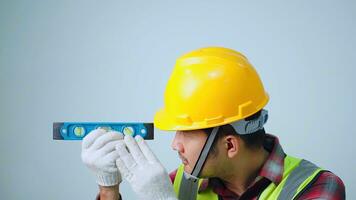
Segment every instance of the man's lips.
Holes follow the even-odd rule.
[[[178,152],[180,159],[181,159],[183,164],[186,165],[188,164],[188,160],[185,158],[179,153]]]

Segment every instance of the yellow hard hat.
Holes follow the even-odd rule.
[[[227,124],[250,116],[262,109],[267,104],[269,97],[265,90],[257,72],[244,55],[231,49],[219,47],[208,47],[195,50],[182,56],[177,60],[173,71],[167,84],[164,96],[164,107],[159,110],[155,115],[154,120],[154,125],[158,128],[164,130],[191,130],[208,128]]]

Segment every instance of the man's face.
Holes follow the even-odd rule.
[[[201,151],[207,139],[207,134],[202,130],[191,130],[189,131],[177,131],[174,140],[173,140],[171,145],[173,149],[177,151],[184,165],[184,171],[191,174],[200,154]],[[208,159],[211,157],[209,156],[204,166],[204,170],[202,170],[201,175],[205,174],[207,174],[203,172],[210,171],[208,166],[212,164],[216,164],[215,159]]]

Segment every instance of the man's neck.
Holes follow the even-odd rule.
[[[248,188],[255,180],[264,164],[268,158],[269,154],[264,148],[260,148],[262,149],[252,151],[248,150],[243,153],[243,154],[238,157],[239,161],[232,165],[232,169],[221,177],[220,177],[223,181],[226,187],[233,192],[239,195],[245,192]]]

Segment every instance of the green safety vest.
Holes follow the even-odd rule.
[[[289,156],[286,156],[284,160],[284,166],[283,177],[280,183],[276,186],[272,181],[270,184],[260,195],[258,199],[265,200],[289,200],[294,199],[303,193],[313,182],[323,170],[312,163],[306,160],[301,159]],[[216,195],[210,187],[205,190],[197,193],[197,200],[218,200],[219,198],[217,194]],[[174,182],[174,190],[179,197],[180,184],[182,180],[184,169],[184,165],[180,165],[177,171],[176,176]],[[200,186],[203,179],[199,179],[198,186],[198,190]]]

